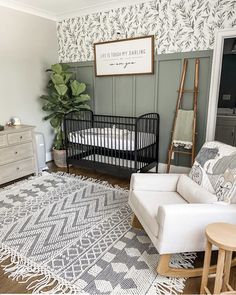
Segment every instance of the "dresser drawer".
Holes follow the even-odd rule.
[[[22,132],[12,133],[8,134],[8,143],[9,145],[22,143],[23,142],[31,141],[32,139],[32,135],[31,131],[24,131]]]
[[[16,146],[11,146],[4,148],[0,149],[0,165],[6,164],[21,160],[28,158],[33,156],[33,148],[32,143],[24,143],[26,144],[14,145]]]
[[[34,158],[30,158],[25,160],[24,160],[13,163],[6,165],[1,166],[0,169],[0,184],[11,181],[12,180],[23,177],[27,175],[31,174],[35,172],[35,167]]]
[[[7,138],[6,134],[2,134],[4,135],[0,135],[0,147],[8,146],[7,145]]]

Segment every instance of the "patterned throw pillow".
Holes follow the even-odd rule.
[[[223,201],[232,203],[236,203],[236,172],[232,170],[228,169],[227,169],[224,174],[220,176],[215,186],[216,194],[217,196],[219,201]]]
[[[196,158],[193,166],[190,172],[189,177],[194,181],[207,190],[217,196],[218,201],[222,201],[232,203],[236,203],[236,148],[219,142],[214,141],[205,143],[202,148],[199,152]]]

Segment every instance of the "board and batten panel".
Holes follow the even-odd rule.
[[[133,97],[133,90],[134,92],[133,85],[133,80],[134,80],[132,76],[116,76],[118,77],[114,77],[114,114],[116,114],[124,116],[132,116],[133,114],[133,104],[134,106]]]
[[[95,80],[95,88],[94,93],[95,107],[94,111],[98,114],[113,115],[114,113],[114,82],[112,77],[96,77]]]
[[[177,94],[177,90],[179,86],[179,82],[181,71],[182,60],[178,59],[170,60],[167,59],[163,60],[158,60],[158,70],[159,74],[157,77],[157,84],[158,82],[157,91],[157,106],[156,110],[160,116],[160,146],[159,155],[161,162],[165,163],[167,159],[167,154],[168,148],[170,141],[171,136],[171,132],[173,125],[173,120],[175,112],[176,106]]]
[[[142,75],[136,76],[135,83],[135,98],[134,102],[135,106],[134,105],[135,109],[134,116],[139,116],[145,113],[154,112],[155,112],[155,103],[157,99],[156,92],[156,74],[154,75]],[[155,67],[157,63],[155,61]]]
[[[148,75],[101,77],[95,77],[94,72],[94,63],[90,61],[70,64],[79,80],[88,84],[88,90],[94,101],[93,108],[94,112],[100,114],[117,115],[138,116],[150,112],[158,112],[160,115],[160,140],[159,147],[161,163],[166,163],[168,147],[170,140],[177,99],[177,91],[179,87],[183,62],[184,58],[188,58],[188,70],[185,89],[193,89],[195,58],[200,58],[199,85],[197,133],[197,152],[205,140],[206,125],[210,82],[212,57],[212,50],[203,51],[179,53],[157,55],[155,59],[155,71],[154,75]],[[174,164],[188,166],[191,162],[185,157],[175,155]],[[184,99],[184,107],[189,108],[192,102],[192,94],[185,94]]]
[[[200,85],[198,99],[198,103],[197,124],[197,132],[198,132],[196,136],[197,140],[197,150],[198,152],[202,145],[205,141],[206,134],[207,118],[208,111],[209,95],[209,90],[211,75],[211,67],[212,63],[210,58],[205,57],[200,59],[201,65],[200,63],[200,68],[199,75],[200,79],[199,83],[201,83]]]
[[[194,52],[170,54],[166,55],[161,55],[158,61],[158,71],[159,69],[157,92],[158,90],[157,111],[160,115],[160,161],[166,164],[167,158],[167,151],[171,136],[171,132],[173,128],[173,123],[178,93],[177,92],[181,78],[182,67],[184,58],[188,58],[188,65],[185,84],[185,90],[193,90],[194,81],[195,61],[196,57],[200,59],[199,74],[199,84],[198,107],[197,120],[196,151],[198,152],[205,141],[207,116],[209,93],[210,80],[211,76],[212,51],[204,51],[200,52]],[[176,165],[187,166],[191,165],[190,157],[175,153],[173,163]],[[185,93],[183,99],[183,109],[193,109],[193,93]]]

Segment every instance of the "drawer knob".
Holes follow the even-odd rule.
[[[15,154],[18,154],[17,150],[16,152],[15,150]]]
[[[23,139],[23,136],[20,136],[20,139]]]
[[[16,170],[20,170],[19,166],[18,168],[17,166]]]

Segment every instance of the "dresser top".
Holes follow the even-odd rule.
[[[5,126],[3,131],[0,131],[0,135],[5,134],[7,134],[12,133],[25,131],[34,129],[35,128],[34,126],[26,125],[19,125],[17,126]]]

